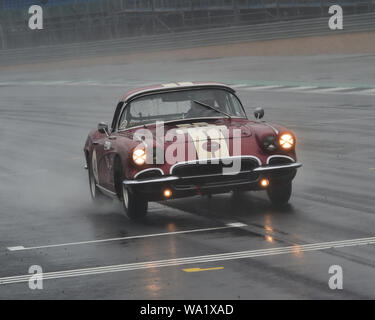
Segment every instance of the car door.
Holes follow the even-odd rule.
[[[110,191],[114,191],[113,174],[114,150],[113,144],[116,138],[115,136],[108,137],[103,135],[99,138],[93,142],[93,158],[92,156],[93,162],[94,175],[97,182],[100,186]],[[95,173],[95,165],[97,171]]]

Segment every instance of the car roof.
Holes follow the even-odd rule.
[[[204,88],[211,88],[215,87],[228,90],[234,93],[236,91],[228,85],[218,82],[169,82],[171,83],[158,84],[132,90],[123,95],[120,102],[126,102],[138,96],[150,93],[156,93],[170,91],[175,91],[181,89],[186,89],[193,88],[191,89]]]

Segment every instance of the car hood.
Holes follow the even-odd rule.
[[[288,153],[278,150],[273,153],[266,152],[262,146],[264,138],[269,135],[276,136],[288,130],[281,126],[269,123],[252,121],[245,119],[234,118],[230,119],[223,118],[221,119],[202,119],[169,123],[165,123],[164,128],[164,132],[154,124],[127,130],[121,133],[128,138],[137,141],[136,137],[145,133],[152,134],[152,141],[154,164],[140,168],[134,172],[143,170],[155,166],[161,169],[165,174],[169,174],[172,166],[176,163],[205,160],[209,159],[238,157],[238,156],[251,158],[259,165],[266,165],[268,158],[274,154],[287,154],[294,157],[294,150]],[[162,154],[164,158],[160,163],[154,155]],[[226,134],[220,133],[226,130]],[[157,150],[163,150],[160,154]]]
[[[193,134],[194,135],[194,140],[198,141],[207,140],[210,133],[215,136],[216,139],[246,139],[253,136],[258,140],[262,140],[264,136],[271,135],[277,135],[288,130],[284,127],[273,123],[251,121],[241,118],[234,118],[230,119],[224,118],[216,119],[209,118],[205,119],[196,119],[183,121],[165,122],[164,126],[152,124],[128,129],[120,134],[136,141],[138,137],[150,135],[155,144],[163,143],[167,145],[173,143],[179,143],[183,141],[188,142]],[[176,135],[184,135],[186,139],[172,139],[170,138]],[[224,135],[215,135],[215,130],[223,132]],[[193,133],[203,132],[207,135]]]

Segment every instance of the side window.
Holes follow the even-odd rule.
[[[239,101],[235,96],[231,94],[228,99],[230,99],[230,101],[228,101],[231,107],[232,110],[233,108],[232,113],[235,114],[237,116],[242,117],[246,116]]]

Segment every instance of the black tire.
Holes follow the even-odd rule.
[[[104,196],[100,191],[96,185],[96,184],[91,163],[91,159],[89,159],[88,164],[88,170],[89,184],[90,192],[93,203],[98,204],[102,203],[104,198]]]
[[[139,221],[145,218],[147,214],[148,205],[148,201],[130,191],[122,182],[125,178],[122,167],[121,162],[118,157],[115,162],[115,180],[116,188],[118,196],[121,201],[123,205],[123,209],[125,213],[130,219],[135,221]]]
[[[280,184],[270,185],[267,190],[267,193],[270,200],[273,205],[278,206],[285,206],[289,202],[292,192],[292,183],[291,182],[284,184]]]
[[[135,221],[139,221],[145,218],[147,214],[148,205],[148,201],[144,199],[140,196],[135,194],[128,189],[124,184],[122,187],[122,201],[124,210],[127,215],[130,219]]]

